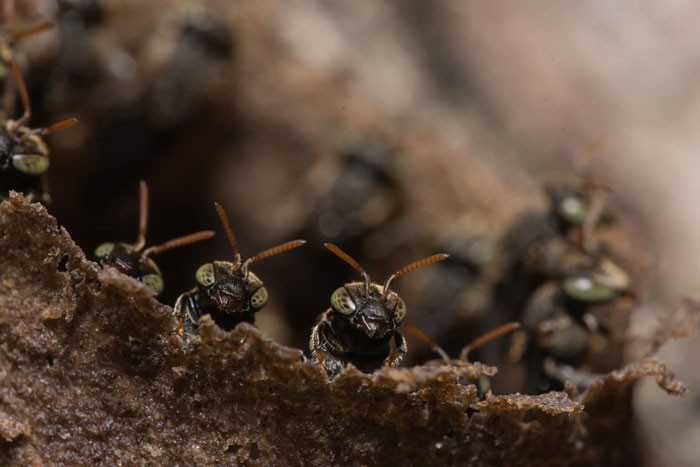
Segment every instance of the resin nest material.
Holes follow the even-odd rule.
[[[399,465],[540,466],[636,464],[639,456],[631,405],[633,382],[650,375],[669,393],[680,394],[685,389],[662,364],[650,359],[626,367],[601,378],[584,394],[550,393],[538,396],[506,395],[479,400],[476,388],[468,382],[497,370],[477,363],[446,366],[436,362],[413,368],[385,369],[368,376],[350,367],[331,382],[320,369],[306,359],[302,352],[272,342],[253,327],[243,324],[229,333],[221,331],[209,318],[203,318],[200,337],[187,347],[182,346],[170,308],[156,301],[142,284],[111,269],[102,270],[90,261],[43,207],[15,194],[0,204],[0,465],[80,464],[85,465]]]

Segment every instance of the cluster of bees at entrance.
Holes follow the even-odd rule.
[[[368,206],[388,206],[387,213],[395,207],[386,202],[397,188],[383,148],[367,147],[349,149],[343,156],[344,169],[308,222],[307,234],[360,276],[358,281],[338,285],[329,298],[329,307],[321,313],[309,334],[309,355],[333,378],[350,364],[365,371],[400,365],[409,348],[403,330],[425,343],[448,364],[468,359],[470,353],[497,339],[508,337],[507,358],[527,366],[528,391],[535,392],[564,388],[568,383],[585,388],[597,374],[589,369],[589,362],[610,352],[615,340],[605,315],[611,305],[634,302],[629,275],[612,260],[608,245],[597,237],[598,229],[614,221],[607,208],[608,188],[589,180],[550,185],[545,189],[549,202],[549,212],[523,218],[502,241],[511,254],[502,283],[511,285],[494,286],[512,299],[511,316],[471,341],[454,360],[420,328],[407,322],[407,305],[393,287],[395,281],[407,274],[430,266],[457,280],[437,279],[432,290],[442,290],[437,308],[455,297],[463,297],[484,266],[473,248],[458,242],[446,242],[446,251],[416,260],[390,274],[382,283],[374,282],[352,253],[357,244],[346,240],[363,236],[362,227],[372,228],[363,214]],[[200,319],[207,314],[220,327],[228,332],[242,322],[254,324],[256,314],[266,306],[269,293],[262,279],[252,271],[256,263],[304,246],[307,241],[298,239],[275,246],[244,259],[224,206],[214,205],[231,249],[231,258],[210,261],[196,269],[193,288],[179,296],[172,309],[184,344],[197,340]],[[30,128],[32,104],[12,47],[19,41],[48,30],[50,23],[42,23],[25,30],[5,33],[0,39],[0,59],[5,97],[0,136],[0,197],[12,190],[22,192],[37,202],[51,203],[46,179],[50,158],[45,136],[75,125],[78,119],[68,118],[46,128]],[[210,239],[216,234],[208,230],[179,237],[158,245],[147,246],[149,195],[145,181],[139,187],[140,212],[136,242],[104,242],[95,251],[96,258],[103,267],[111,267],[143,283],[157,297],[164,289],[163,275],[153,258],[167,251]],[[23,109],[15,119],[13,105],[18,96]]]

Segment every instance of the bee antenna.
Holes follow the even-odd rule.
[[[138,251],[139,251],[145,247],[147,234],[149,207],[149,192],[147,184],[143,179],[139,183],[139,227],[137,239],[133,247]]]
[[[408,333],[412,335],[429,347],[440,356],[443,361],[447,364],[451,364],[451,361],[448,354],[424,332],[420,329],[414,325],[410,323],[405,323],[402,328]]]
[[[326,248],[357,271],[362,275],[365,283],[365,290],[368,294],[370,283],[370,278],[368,274],[362,267],[357,260],[356,260],[337,246],[336,244],[325,242],[324,247]]]
[[[484,334],[478,337],[464,347],[460,354],[460,359],[468,362],[468,357],[470,352],[482,347],[491,342],[520,328],[522,326],[517,322],[511,322],[500,326],[495,329]]]
[[[234,253],[235,261],[236,263],[240,263],[241,259],[240,251],[239,250],[235,233],[231,226],[229,218],[226,212],[221,204],[215,201],[215,206],[218,216],[223,227],[230,246]]]
[[[23,39],[46,31],[51,29],[55,26],[53,22],[48,20],[39,22],[35,25],[23,30],[18,31],[11,33],[8,41],[11,45]]]
[[[150,247],[144,251],[143,256],[146,257],[159,254],[167,251],[196,243],[213,238],[216,232],[209,230],[206,231],[202,231],[173,239],[159,245]]]
[[[387,297],[391,283],[396,279],[408,273],[434,264],[449,258],[449,254],[441,254],[436,254],[429,257],[418,260],[407,265],[390,275],[385,282],[384,287],[384,296]]]
[[[16,125],[17,127],[26,125],[30,119],[32,114],[30,98],[26,84],[21,71],[18,65],[11,54],[3,59],[9,66],[16,82],[17,83],[21,101],[24,108],[23,115],[17,120]]]
[[[49,126],[45,128],[34,130],[34,132],[42,136],[44,136],[60,131],[67,129],[73,126],[79,122],[78,118],[74,117],[70,117],[64,119]]]
[[[246,263],[249,265],[289,251],[297,248],[303,246],[307,242],[304,240],[299,239],[290,241],[274,247],[270,248],[258,253],[254,256],[246,260]]]

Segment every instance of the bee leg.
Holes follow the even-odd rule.
[[[198,321],[200,315],[193,300],[193,293],[189,292],[179,296],[173,308],[173,314],[179,323],[178,330],[184,338],[188,338],[197,335]]]
[[[309,344],[309,348],[313,360],[321,364],[331,378],[337,375],[345,366],[343,361],[334,355],[331,351],[335,347],[329,339],[327,333],[330,329],[330,325],[328,319],[328,311],[322,315],[320,320],[312,329]]]
[[[389,355],[384,362],[384,366],[392,367],[396,367],[400,364],[407,352],[407,342],[405,336],[398,330],[394,332],[395,348],[391,351]]]

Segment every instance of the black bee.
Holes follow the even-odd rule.
[[[599,369],[608,367],[616,355],[615,342],[610,336],[611,330],[626,314],[627,305],[633,302],[634,295],[630,290],[630,277],[611,259],[607,246],[596,241],[596,230],[613,220],[607,206],[608,188],[589,179],[578,178],[574,181],[548,184],[545,189],[549,202],[549,212],[544,216],[529,214],[507,236],[504,248],[513,258],[510,271],[495,294],[505,299],[507,308],[516,312],[524,327],[514,335],[509,351],[511,361],[525,360],[528,368],[526,385],[528,392],[537,393],[553,389],[563,389],[567,380],[583,386],[591,379],[584,377],[587,367]]]
[[[610,332],[605,321],[614,311],[614,307],[624,308],[625,298],[630,298],[630,279],[626,272],[605,256],[582,256],[581,262],[559,280],[545,283],[534,292],[523,314],[523,330],[515,337],[511,358],[517,361],[524,352],[528,362],[528,392],[542,392],[552,389],[561,390],[567,380],[584,387],[590,382],[583,368],[595,353],[608,356],[604,360],[610,360],[611,351]]]
[[[222,206],[216,203],[216,209],[234,254],[234,261],[215,261],[201,265],[195,275],[197,286],[191,290],[179,296],[174,307],[174,313],[180,322],[180,334],[187,336],[197,335],[199,317],[208,314],[223,330],[231,330],[240,322],[254,323],[255,314],[264,307],[268,299],[268,293],[259,277],[249,270],[252,264],[305,245],[305,240],[294,240],[263,251],[243,261],[237,245],[237,240],[228,218]]]
[[[524,305],[538,287],[551,280],[558,280],[571,270],[570,264],[578,262],[582,254],[594,253],[598,248],[594,241],[593,230],[611,219],[606,207],[607,190],[599,184],[583,179],[579,178],[572,181],[564,181],[546,184],[545,192],[549,201],[549,207],[546,213],[526,212],[513,226],[501,242],[506,262],[504,274],[496,289],[495,296],[499,297],[506,309],[512,310],[513,318],[519,319]]]
[[[362,370],[371,371],[382,366],[398,366],[407,351],[406,339],[399,329],[406,316],[406,305],[399,295],[389,288],[394,280],[407,273],[445,260],[449,255],[439,254],[411,263],[388,277],[383,286],[370,281],[369,276],[359,263],[335,245],[326,243],[325,247],[360,273],[364,281],[349,283],[335,290],[331,297],[331,308],[322,314],[312,330],[309,344],[311,354],[316,361],[320,362],[331,377],[339,373],[347,363],[352,363]],[[391,346],[392,339],[395,345]]]
[[[153,124],[164,130],[173,129],[195,115],[207,96],[208,82],[219,66],[227,64],[234,59],[236,45],[233,33],[223,17],[199,2],[188,2],[176,14],[176,35],[174,49],[169,61],[162,72],[154,81],[145,98],[147,102]]]
[[[393,150],[381,141],[368,139],[361,139],[340,146],[337,151],[342,164],[339,173],[329,190],[320,197],[318,205],[307,220],[305,229],[309,235],[326,238],[342,245],[351,244],[353,240],[365,237],[385,225],[399,214],[401,209],[402,199],[402,187],[400,187],[398,158]]]
[[[414,318],[414,324],[440,340],[447,343],[447,350],[451,352],[460,351],[459,342],[466,338],[479,336],[482,321],[491,305],[492,272],[497,265],[495,254],[495,246],[484,236],[470,234],[461,230],[458,234],[452,234],[432,243],[438,251],[443,251],[450,256],[449,260],[440,263],[425,273],[425,279],[420,287],[418,307],[422,313]],[[410,356],[413,361],[424,357],[424,353],[417,352]]]
[[[27,126],[32,114],[28,91],[20,70],[13,57],[10,46],[11,42],[0,41],[0,61],[5,69],[11,72],[16,82],[24,109],[23,115],[17,120],[6,118],[4,122],[0,127],[0,198],[6,197],[10,190],[20,191],[32,198],[48,203],[50,199],[46,174],[49,167],[49,151],[43,137],[51,133],[65,129],[75,124],[77,119],[69,118],[45,128],[33,129]],[[14,35],[13,40],[44,30],[43,24],[28,31]]]
[[[611,216],[606,207],[607,188],[591,180],[578,178],[573,181],[565,181],[546,184],[544,190],[549,202],[548,212],[544,215],[528,212],[516,223],[504,240],[504,249],[509,253],[513,263],[512,267],[519,268],[519,272],[532,277],[553,276],[559,274],[562,256],[573,249],[591,251],[595,249],[593,231],[598,225],[611,222]]]
[[[202,231],[168,241],[162,244],[145,248],[148,219],[148,189],[145,182],[141,180],[140,185],[139,215],[139,233],[135,244],[109,242],[99,245],[95,251],[95,255],[101,265],[114,267],[121,272],[140,281],[153,291],[155,295],[159,295],[165,289],[161,271],[151,257],[169,250],[212,238],[216,234],[212,231]]]
[[[53,98],[64,99],[73,98],[73,94],[79,89],[80,98],[86,100],[92,91],[101,80],[106,80],[110,74],[107,63],[110,60],[114,61],[118,57],[122,59],[127,56],[123,51],[115,50],[113,42],[106,42],[104,37],[97,39],[97,33],[108,18],[104,0],[58,0],[57,31],[56,62],[52,69],[51,84],[61,88],[60,95]],[[108,46],[110,54],[104,53]]]

